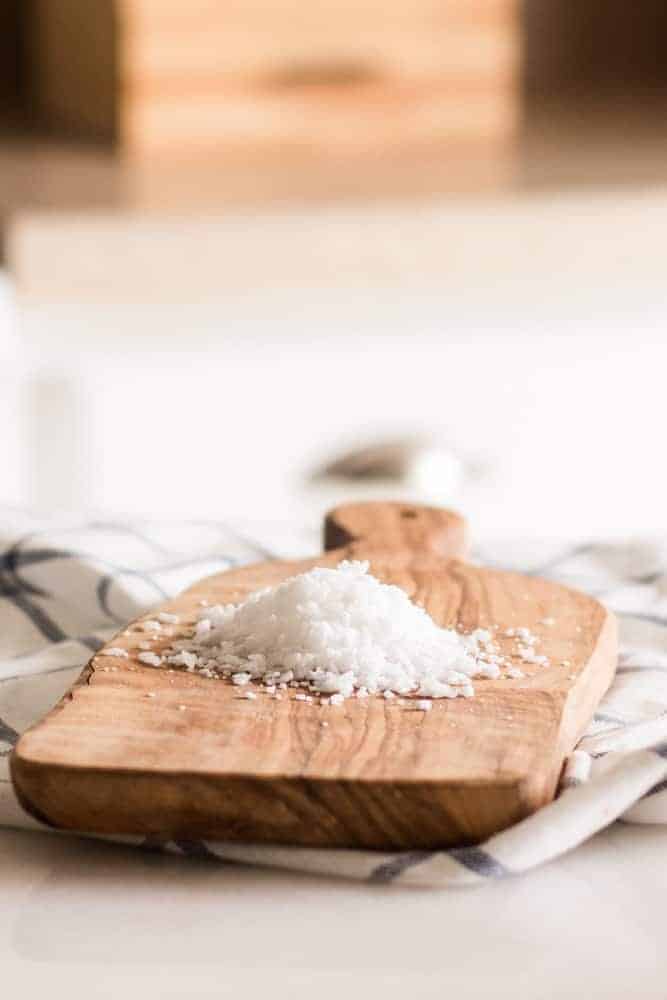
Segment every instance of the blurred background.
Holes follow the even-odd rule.
[[[452,505],[469,515],[476,537],[626,535],[662,532],[666,494],[659,437],[667,371],[667,6],[659,0],[322,0],[0,0],[0,505],[49,513],[225,519],[272,539],[276,523],[292,525],[288,549],[310,548],[322,510],[343,497],[394,496]]]

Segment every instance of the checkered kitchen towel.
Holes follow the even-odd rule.
[[[507,545],[475,554],[482,563],[541,575],[589,591],[617,612],[621,626],[621,655],[617,677],[588,730],[566,765],[558,799],[540,811],[478,847],[385,854],[367,851],[310,849],[207,842],[165,844],[166,849],[232,862],[249,863],[374,881],[443,886],[474,884],[523,872],[578,845],[614,820],[638,823],[667,823],[667,544],[645,542],[622,544],[585,544],[556,547],[540,544]],[[91,654],[131,618],[206,575],[240,563],[265,558],[273,553],[220,524],[136,525],[101,523],[53,528],[12,512],[0,517],[0,826],[46,829],[21,810],[9,781],[8,756],[21,731],[43,715],[72,683]],[[287,555],[278,538],[274,551]]]

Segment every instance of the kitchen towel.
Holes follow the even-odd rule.
[[[118,840],[226,862],[248,863],[376,882],[446,887],[477,884],[518,874],[572,849],[615,820],[633,823],[667,823],[667,542],[641,541],[623,543],[581,542],[568,545],[526,541],[489,546],[473,555],[483,564],[543,576],[590,592],[615,611],[620,621],[620,655],[617,676],[586,733],[564,767],[559,794],[554,802],[479,846],[433,851],[384,852],[319,849],[123,837]],[[140,523],[44,524],[18,512],[4,512],[0,526],[0,826],[48,830],[23,811],[14,795],[9,775],[9,755],[21,732],[42,716],[66,691],[91,655],[130,619],[206,575],[246,562],[289,554],[278,531],[268,547],[218,523]]]

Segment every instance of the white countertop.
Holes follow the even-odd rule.
[[[463,997],[527,1000],[581,996],[588,1000],[636,997],[664,1000],[667,957],[659,945],[667,880],[665,829],[616,825],[580,849],[526,876],[479,888],[444,891],[378,887],[174,857],[45,834],[0,832],[0,967],[3,995],[75,1000],[101,997],[184,998],[216,997],[339,998],[343,989],[352,997],[442,998],[454,990]]]

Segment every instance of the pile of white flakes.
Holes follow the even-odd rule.
[[[148,642],[140,644],[139,661],[148,665],[178,667],[210,677],[227,678],[251,700],[257,696],[247,685],[261,685],[266,694],[280,700],[286,688],[299,688],[296,699],[338,704],[350,697],[363,698],[376,694],[388,699],[403,696],[416,697],[415,707],[428,711],[431,698],[473,697],[473,677],[524,677],[514,660],[545,667],[550,661],[535,651],[539,640],[526,628],[507,629],[502,633],[516,642],[513,658],[503,655],[491,629],[478,629],[468,635],[441,627],[399,587],[382,583],[368,572],[368,562],[344,561],[335,569],[317,568],[252,594],[240,605],[202,606],[192,633],[185,639],[175,639],[157,654]],[[154,620],[143,621],[139,628],[158,637],[163,625],[177,625],[179,617],[163,612]],[[107,651],[107,655],[128,655],[121,649]],[[554,624],[553,619],[544,619],[541,624]]]

